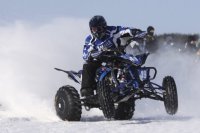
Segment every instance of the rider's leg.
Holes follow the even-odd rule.
[[[95,62],[88,62],[83,65],[82,77],[81,92],[81,96],[89,96],[94,94],[94,89],[96,88],[96,84],[95,79],[96,70],[99,66],[99,63]]]

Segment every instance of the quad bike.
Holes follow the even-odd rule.
[[[149,54],[150,53],[145,53],[140,55],[134,56],[126,54],[123,50],[116,49],[109,51],[103,51],[97,55],[96,53],[94,57],[97,60],[102,62],[101,66],[97,69],[95,81],[96,79],[97,86],[95,90],[95,94],[92,96],[80,98],[78,91],[72,86],[68,85],[60,87],[55,97],[55,107],[57,115],[63,120],[74,121],[80,121],[81,118],[82,108],[83,105],[88,112],[92,108],[99,108],[103,113],[105,118],[110,119],[122,120],[126,120],[131,119],[134,113],[135,109],[135,102],[137,99],[146,98],[163,101],[164,103],[165,109],[168,114],[173,115],[177,112],[178,108],[178,100],[176,84],[174,79],[172,76],[168,76],[164,77],[162,82],[162,86],[157,84],[151,81],[157,76],[157,71],[155,67],[147,67],[143,66]],[[56,70],[64,72],[68,74],[68,77],[77,83],[81,84],[81,69],[79,72],[71,71],[66,71],[61,69],[55,68]]]

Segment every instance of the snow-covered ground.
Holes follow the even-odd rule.
[[[26,132],[33,133],[80,133],[78,132],[86,133],[94,132],[103,133],[117,133],[132,132],[143,133],[147,132],[152,133],[158,133],[162,132],[171,133],[198,133],[200,128],[199,127],[200,122],[198,118],[182,117],[169,118],[167,117],[147,117],[143,118],[137,117],[132,120],[126,121],[106,121],[101,118],[96,119],[94,120],[90,119],[89,121],[73,122],[65,122],[59,121],[45,122],[32,120],[25,118],[6,118],[1,120],[0,122],[1,126],[0,129],[2,133],[28,133]]]
[[[0,28],[0,115],[0,133],[79,133],[91,133],[95,132],[104,133],[132,132],[139,133],[196,133],[200,133],[200,109],[199,105],[200,97],[199,81],[200,69],[200,63],[194,61],[193,56],[189,55],[181,54],[169,49],[156,54],[152,54],[147,61],[146,66],[155,66],[158,70],[158,75],[155,82],[161,84],[162,78],[166,75],[172,75],[175,79],[177,84],[179,100],[179,109],[176,115],[172,116],[167,115],[162,102],[145,99],[136,101],[136,109],[133,119],[126,121],[107,121],[103,116],[102,112],[98,109],[92,109],[89,113],[83,109],[82,118],[80,122],[73,122],[61,121],[56,115],[54,108],[54,96],[59,87],[63,85],[70,84],[75,86],[79,91],[80,87],[67,79],[67,76],[63,73],[58,72],[52,69],[55,67],[71,70],[77,70],[81,69],[82,63],[82,49],[85,37],[89,31],[87,25],[87,20],[78,20],[61,18],[43,25],[32,25],[28,23],[18,21],[14,24],[7,25]]]

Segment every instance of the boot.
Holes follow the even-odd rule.
[[[80,93],[81,91],[81,96],[84,97],[90,96],[94,95],[94,91],[90,88],[81,88]]]

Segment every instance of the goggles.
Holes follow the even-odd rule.
[[[96,26],[98,27],[91,27],[91,31],[94,33],[96,33],[103,32],[105,28],[101,26]]]

